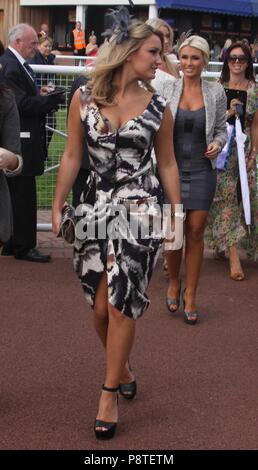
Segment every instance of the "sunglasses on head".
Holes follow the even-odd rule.
[[[228,57],[228,61],[230,61],[232,63],[236,63],[237,61],[241,64],[247,63],[248,59],[245,55],[231,55]]]

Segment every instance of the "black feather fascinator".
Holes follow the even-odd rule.
[[[106,30],[102,35],[104,37],[110,41],[114,40],[117,44],[121,44],[125,40],[129,39],[129,27],[131,23],[132,17],[126,7],[122,6],[117,9],[110,9],[107,14],[111,21],[111,27]],[[133,5],[133,4],[130,0],[130,4]]]

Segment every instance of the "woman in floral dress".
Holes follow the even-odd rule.
[[[247,230],[244,220],[240,186],[238,162],[236,142],[234,140],[229,157],[226,171],[218,171],[217,187],[210,214],[210,219],[206,233],[207,244],[214,249],[214,256],[219,259],[225,257],[225,252],[229,253],[230,267],[230,278],[239,282],[245,278],[238,253],[238,246],[244,247],[248,255],[256,260],[257,254],[257,210],[256,171],[258,147],[258,88],[254,80],[253,67],[250,49],[242,43],[234,43],[229,47],[223,67],[220,81],[224,86],[228,99],[227,119],[230,124],[234,124],[237,111],[237,105],[241,104],[243,108],[243,113],[240,117],[242,127],[247,136],[246,143],[246,161],[251,203],[251,229]]]

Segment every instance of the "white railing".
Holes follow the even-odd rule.
[[[56,57],[57,60],[65,59],[72,60],[94,60],[96,59],[96,55],[95,57],[89,56],[85,56],[71,55],[67,55],[57,54]]]
[[[92,70],[92,66],[78,66],[74,67],[74,66],[52,65],[34,65],[32,64],[31,66],[35,73],[50,74],[48,73],[55,74],[60,74],[73,75],[84,74],[86,70]],[[216,78],[220,76],[220,72],[216,71],[204,71],[202,75],[203,77]]]
[[[65,55],[56,55],[56,59],[59,61],[63,59],[66,60],[75,61],[73,60],[77,61],[81,60],[82,61],[90,60],[92,61],[96,60],[96,55],[95,57],[87,56],[66,55]],[[214,66],[218,67],[218,66],[222,67],[223,63],[224,62],[218,61],[210,61],[209,64],[210,67]],[[254,63],[253,65],[254,67],[258,67],[258,63]],[[175,62],[179,63],[179,59]]]
[[[47,118],[46,130],[52,134],[49,146],[49,159],[47,160],[44,174],[37,180],[38,190],[38,198],[39,208],[49,210],[53,198],[56,179],[56,174],[64,148],[66,136],[66,129],[67,101],[66,104],[59,106],[59,109],[54,118],[50,114]],[[41,81],[44,85],[47,75],[51,74],[51,81],[57,86],[65,87],[66,91],[66,98],[68,98],[71,86],[75,78],[79,75],[83,75],[88,70],[93,68],[89,66],[75,66],[53,65],[49,66],[39,65],[32,65],[34,72],[41,75]],[[202,73],[203,77],[217,79],[220,75],[220,71],[213,71],[209,70]],[[41,231],[51,231],[51,223],[41,223],[36,226]],[[212,65],[222,65],[222,62],[213,62]]]
[[[47,74],[51,73],[52,74],[59,74],[74,75],[83,74],[88,67],[86,66],[79,66],[73,67],[75,66],[51,65],[38,65],[30,64],[31,67],[35,73]]]

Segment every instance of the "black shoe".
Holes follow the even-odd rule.
[[[1,256],[14,256],[14,252],[10,249],[9,249],[4,246],[2,249]]]
[[[137,391],[137,385],[136,380],[131,381],[133,382],[125,383],[120,383],[119,386],[119,391],[121,395],[122,396],[126,399],[129,400],[133,400],[131,399],[135,398]],[[132,372],[132,369],[128,358],[128,367],[130,372]]]
[[[102,440],[106,440],[110,439],[114,437],[116,431],[117,423],[115,422],[107,422],[102,420],[96,419],[95,422],[94,426],[94,430],[96,438]],[[117,393],[119,387],[115,388],[110,388],[103,385],[102,389],[108,392]],[[98,428],[105,428],[103,429],[96,429]],[[118,401],[118,396],[117,399]]]
[[[120,383],[119,387],[119,391],[120,393],[125,399],[130,400],[134,399],[136,395],[137,391],[137,384],[135,380],[129,383]]]
[[[37,262],[46,263],[50,261],[51,260],[51,256],[49,255],[44,255],[39,252],[38,249],[34,248],[32,248],[27,252],[23,254],[16,254],[15,257],[16,259],[21,260],[29,261],[33,262]]]

